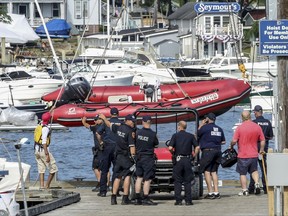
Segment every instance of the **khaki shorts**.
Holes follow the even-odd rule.
[[[46,169],[50,170],[49,171],[49,173],[54,173],[58,171],[58,166],[57,168],[56,162],[52,154],[49,151],[50,163],[47,163],[46,160],[46,156],[44,150],[41,149],[40,151],[36,150],[35,153],[35,157],[37,164],[38,168],[38,172],[41,173],[45,173]]]

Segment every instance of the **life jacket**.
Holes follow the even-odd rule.
[[[41,146],[42,144],[42,129],[43,127],[47,127],[47,125],[38,124],[34,131],[34,144],[36,144]],[[50,144],[51,138],[51,131],[49,128],[49,130],[46,142],[47,148]]]

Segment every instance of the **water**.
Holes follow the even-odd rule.
[[[50,146],[50,150],[56,159],[59,170],[57,178],[60,180],[73,180],[74,177],[78,176],[85,177],[85,180],[95,180],[94,174],[92,171],[92,150],[91,150],[93,143],[92,135],[90,131],[84,127],[73,127],[66,131],[60,131],[54,130],[52,134],[52,141]],[[14,144],[22,138],[25,137],[29,138],[31,144],[26,145],[21,148],[21,161],[31,165],[30,176],[31,182],[36,181],[38,175],[37,171],[37,167],[34,156],[33,143],[33,132],[24,132],[20,131],[18,132],[1,132],[0,135],[0,157],[4,157],[11,161],[17,161],[17,153]],[[216,123],[223,128],[226,139],[226,144],[221,147],[223,152],[229,145],[233,135],[233,131],[232,128],[234,124],[240,121],[240,118],[243,107],[237,107],[232,108],[231,110],[217,117]],[[176,127],[175,123],[170,123],[168,124],[158,125],[158,134],[159,140],[169,140],[175,131]],[[236,166],[224,169],[220,166],[219,170],[219,179],[224,179],[239,180],[239,175],[235,172]],[[189,123],[187,130],[194,132],[195,131],[195,127],[193,123]],[[271,115],[264,114],[266,118],[271,119]],[[273,141],[271,141],[269,146],[273,148]]]

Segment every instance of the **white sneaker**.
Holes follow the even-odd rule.
[[[246,189],[247,190],[243,190],[238,193],[238,196],[248,196],[249,195],[249,191]]]

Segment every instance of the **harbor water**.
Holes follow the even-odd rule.
[[[76,177],[82,177],[86,180],[95,180],[94,174],[92,171],[92,150],[93,142],[92,133],[84,127],[72,127],[67,130],[54,130],[52,134],[52,143],[51,141],[50,149],[56,159],[59,170],[57,176],[58,180],[72,180]],[[20,151],[22,162],[27,163],[31,165],[30,176],[30,182],[36,181],[38,176],[37,167],[34,156],[33,131],[18,131],[16,132],[0,132],[0,157],[5,158],[9,161],[17,161],[17,153],[14,144],[18,142],[22,137],[27,137],[31,144],[23,145]],[[223,152],[229,145],[233,135],[233,126],[240,121],[241,116],[241,112],[249,107],[236,106],[231,108],[229,111],[217,117],[216,123],[223,128],[226,139],[226,144],[221,147]],[[157,129],[159,140],[164,141],[169,140],[176,129],[176,124],[173,123],[158,125]],[[235,165],[230,168],[219,168],[219,180],[239,180],[239,175],[235,172],[236,167]],[[195,132],[195,125],[189,122],[187,130],[193,133]],[[271,119],[271,114],[266,113],[264,117]],[[270,147],[273,148],[274,144],[273,139],[270,143]],[[252,119],[255,117],[252,113]]]

